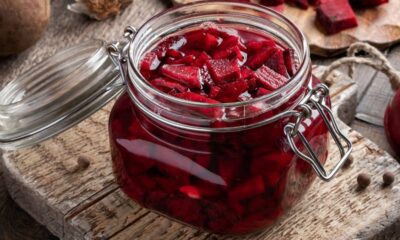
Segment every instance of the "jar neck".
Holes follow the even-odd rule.
[[[311,81],[311,64],[308,45],[303,34],[286,18],[273,10],[256,5],[236,2],[202,2],[171,9],[156,16],[143,25],[130,43],[129,51],[128,82],[128,91],[132,100],[142,113],[153,119],[178,128],[194,131],[206,132],[223,131],[239,131],[270,122],[268,120],[295,108],[307,93],[308,86]],[[153,88],[140,73],[139,69],[141,57],[163,38],[195,27],[204,21],[213,22],[235,28],[242,27],[264,33],[283,46],[294,49],[299,62],[299,70],[286,85],[268,95],[247,101],[232,103],[206,104],[179,99]]]

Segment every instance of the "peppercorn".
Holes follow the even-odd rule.
[[[395,178],[394,174],[391,172],[386,172],[384,173],[382,178],[383,178],[384,185],[386,186],[390,185],[394,182]]]
[[[365,173],[362,173],[358,175],[357,180],[358,185],[360,189],[364,189],[370,185],[371,181],[370,177],[369,175]]]
[[[345,161],[342,167],[345,168],[351,167],[349,166],[353,163],[354,159],[352,155],[349,155],[348,159]]]

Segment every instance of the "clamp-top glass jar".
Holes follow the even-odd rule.
[[[47,101],[35,107],[28,117],[21,105],[28,106],[32,101],[49,96],[40,93],[44,87],[36,86],[17,94],[18,85],[13,84],[3,89],[4,97],[0,99],[0,147],[17,147],[40,141],[76,123],[114,97],[122,88],[127,90],[115,103],[110,117],[109,132],[115,176],[123,191],[132,199],[143,206],[195,227],[219,234],[243,234],[263,229],[272,225],[304,195],[317,174],[323,180],[330,181],[349,155],[352,148],[350,141],[340,132],[329,109],[328,88],[311,75],[311,64],[308,45],[302,33],[286,18],[270,9],[247,3],[206,1],[171,9],[152,18],[138,30],[128,27],[125,33],[128,42],[111,44],[106,48],[103,44],[96,42],[100,48],[93,56],[81,56],[86,60],[76,59],[67,67],[75,69],[78,64],[83,65],[68,76],[76,84],[67,86],[67,90],[77,92],[61,108],[57,96],[52,105]],[[140,73],[140,64],[144,55],[166,37],[197,28],[204,22],[213,22],[226,27],[256,32],[266,35],[285,48],[294,49],[298,62],[298,70],[284,86],[264,96],[240,102],[226,103],[202,103],[185,100],[169,95],[153,87]],[[330,173],[325,172],[323,165],[327,157],[329,132],[339,147],[342,157]],[[52,93],[66,93],[65,86],[57,80],[59,84],[53,84]],[[66,52],[82,51],[90,53],[90,47],[84,45]],[[44,109],[58,109],[50,114],[43,114]],[[75,107],[65,114],[65,110],[71,106]],[[32,125],[37,126],[33,131],[28,131]],[[86,83],[92,87],[82,88]],[[91,105],[81,99],[88,99]],[[84,77],[75,77],[84,73]],[[123,81],[118,76],[118,70]]]

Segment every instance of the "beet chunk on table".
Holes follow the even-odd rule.
[[[390,1],[388,0],[350,0],[350,3],[353,7],[358,8],[363,8],[374,7],[382,4],[387,3]]]
[[[317,20],[328,34],[334,34],[346,29],[354,27],[358,25],[355,14],[348,1],[349,0],[321,0],[321,2],[316,9],[317,13]]]

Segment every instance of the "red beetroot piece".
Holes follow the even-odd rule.
[[[229,192],[229,198],[239,200],[251,198],[265,192],[265,187],[263,178],[260,176],[256,176],[251,178],[237,186]]]
[[[298,65],[296,59],[295,54],[293,49],[286,49],[284,52],[284,59],[285,65],[289,75],[292,77],[296,73]]]
[[[151,81],[151,84],[155,86],[160,90],[166,92],[171,92],[169,91],[174,90],[177,92],[185,92],[189,89],[188,88],[176,82],[170,81],[166,79],[162,78],[158,78]]]
[[[180,65],[163,65],[161,68],[161,73],[165,76],[177,81],[191,88],[200,88],[201,86],[200,72],[200,68],[196,67]]]
[[[309,4],[308,0],[286,0],[286,3],[289,3],[294,5],[302,9],[306,9],[308,8],[308,4]]]
[[[319,23],[324,29],[327,34],[334,34],[346,29],[352,28],[358,26],[357,20],[355,14],[348,1],[349,0],[321,0],[321,2],[316,9],[317,13],[317,18],[316,18]]]
[[[354,7],[357,8],[364,8],[375,7],[382,4],[387,3],[390,1],[388,0],[350,0],[350,4]]]
[[[269,58],[274,52],[274,49],[272,48],[263,48],[254,54],[249,56],[247,61],[246,64],[248,66],[252,69],[255,70],[262,66]]]
[[[276,6],[284,3],[284,0],[260,0],[260,4],[264,5],[265,6]]]
[[[244,92],[248,90],[249,86],[245,80],[237,80],[239,81],[232,82],[221,86],[221,90],[219,92],[217,99],[218,100],[222,102],[234,102],[238,101],[238,97]]]
[[[211,60],[206,61],[207,66],[214,81],[219,84],[232,81],[241,77],[241,71],[238,64],[237,60],[220,59],[216,60],[211,59]]]
[[[285,64],[284,55],[282,50],[277,48],[278,49],[274,49],[274,52],[266,62],[265,65],[269,67],[271,69],[283,76],[288,76],[288,73]]]
[[[268,67],[264,65],[256,71],[255,76],[258,83],[265,88],[269,90],[275,90],[286,84],[288,80],[287,78],[277,73]]]

